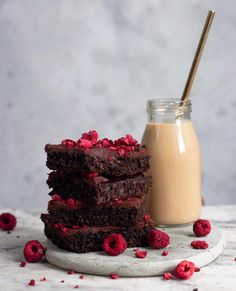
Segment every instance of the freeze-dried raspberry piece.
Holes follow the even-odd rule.
[[[71,270],[70,270],[66,273],[70,275],[75,274],[75,271]]]
[[[148,242],[151,247],[158,249],[164,248],[170,243],[170,239],[168,234],[164,232],[157,229],[154,229],[150,230],[147,236]]]
[[[66,203],[69,207],[73,209],[74,208],[76,207],[76,204],[74,199],[72,198],[68,198],[66,201]]]
[[[9,213],[2,213],[0,216],[0,228],[7,231],[13,230],[16,226],[17,221],[15,216],[13,214]]]
[[[185,280],[191,277],[195,271],[195,264],[189,261],[185,260],[181,262],[175,267],[174,273],[177,278]]]
[[[94,130],[92,130],[87,133],[83,133],[81,137],[77,142],[78,146],[86,148],[89,148],[96,144],[98,139],[98,133]]]
[[[196,266],[194,271],[196,272],[200,272],[200,268],[197,267]]]
[[[167,272],[168,273],[164,273],[163,275],[163,279],[168,280],[170,280],[172,278],[172,274]]]
[[[26,263],[27,262],[21,261],[19,265],[21,267],[25,267]]]
[[[208,244],[206,241],[196,240],[197,241],[193,241],[192,240],[191,245],[194,249],[204,249],[208,248],[209,245]]]
[[[74,285],[74,287],[72,288],[78,289],[79,287],[79,285]]]
[[[24,256],[26,260],[26,261],[34,263],[39,261],[43,258],[44,254],[44,248],[41,243],[37,240],[29,240],[25,245],[23,252]]]
[[[130,135],[128,134],[124,137],[122,137],[114,141],[114,144],[117,146],[125,145],[128,146],[133,146],[137,145],[137,141]]]
[[[39,280],[42,282],[46,281],[46,279],[47,278],[43,277]]]
[[[91,178],[99,176],[99,173],[97,172],[93,172],[89,173],[86,173],[82,175],[87,178]]]
[[[203,237],[209,234],[211,230],[211,225],[210,221],[201,219],[196,220],[193,226],[193,230],[196,235],[196,236],[201,237]]]
[[[62,229],[63,228],[63,224],[59,223],[56,223],[53,225],[54,229],[58,230],[56,229]]]
[[[152,221],[152,220],[149,214],[145,214],[143,218],[145,222],[147,222]]]
[[[63,237],[66,236],[67,232],[68,232],[68,228],[66,227],[62,227],[61,229],[61,233]]]
[[[113,279],[118,279],[120,276],[117,274],[112,273],[111,275],[110,273],[110,278]]]
[[[96,143],[96,147],[103,147],[107,148],[108,147],[113,146],[113,141],[108,139],[109,138],[105,138],[101,140],[100,140]]]
[[[51,196],[52,200],[55,201],[63,201],[62,197],[60,195],[56,194],[55,194]]]
[[[168,255],[168,251],[166,250],[165,249],[162,253],[162,256],[167,256]]]
[[[82,273],[79,277],[79,279],[84,279],[85,277],[84,273],[83,275]]]
[[[61,143],[62,144],[69,148],[72,148],[76,146],[78,144],[76,142],[70,139],[64,139],[66,140],[62,140]]]
[[[141,259],[146,257],[147,253],[147,251],[143,250],[143,251],[138,249],[135,251],[135,255],[137,258],[141,258]]]
[[[121,234],[113,233],[112,233],[105,238],[103,242],[103,250],[108,254],[112,256],[116,256],[124,252],[124,251],[127,247],[127,243],[125,239]]]
[[[36,284],[34,279],[31,279],[28,283],[29,286],[35,286],[35,284]]]

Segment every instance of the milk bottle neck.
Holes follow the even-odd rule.
[[[180,104],[180,101],[176,99],[153,99],[147,101],[148,122],[155,123],[175,123],[178,121],[190,121],[191,119],[191,101],[187,100],[184,104]]]

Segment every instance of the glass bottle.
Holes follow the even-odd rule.
[[[187,100],[185,104],[180,106],[180,101],[173,99],[156,99],[147,101],[148,122],[145,129],[141,143],[146,145],[151,156],[150,161],[150,173],[153,183],[148,196],[148,202],[149,212],[156,225],[163,226],[177,226],[192,223],[200,217],[201,205],[201,159],[199,142],[190,117],[191,109],[191,102]]]

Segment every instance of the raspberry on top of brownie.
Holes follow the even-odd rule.
[[[66,139],[61,142],[61,144],[54,145],[48,144],[44,147],[47,154],[47,166],[53,170],[58,170],[66,168],[73,168],[88,173],[96,173],[113,176],[133,175],[147,171],[149,168],[149,156],[146,147],[142,146],[129,134],[114,141],[106,138],[99,140],[97,132],[93,130],[87,133],[83,133],[80,139],[76,141],[70,139]]]

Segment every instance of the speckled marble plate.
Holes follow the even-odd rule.
[[[185,259],[194,262],[197,267],[202,267],[214,261],[221,253],[225,245],[225,242],[223,234],[221,230],[214,225],[210,234],[206,237],[202,239],[207,241],[209,245],[208,249],[202,250],[193,249],[190,244],[194,240],[201,239],[194,236],[192,230],[192,226],[187,226],[185,227],[164,229],[170,235],[171,243],[166,249],[170,254],[167,256],[162,256],[161,254],[163,250],[157,250],[149,248],[139,248],[142,249],[146,249],[148,252],[147,256],[143,259],[136,258],[133,251],[134,248],[129,248],[122,254],[116,257],[109,256],[103,252],[94,252],[82,254],[79,254],[59,249],[48,240],[47,243],[46,259],[52,264],[64,269],[73,270],[82,273],[101,275],[108,275],[111,273],[116,273],[122,276],[132,277],[139,276],[148,276],[161,275],[165,272],[170,271],[181,261]]]

